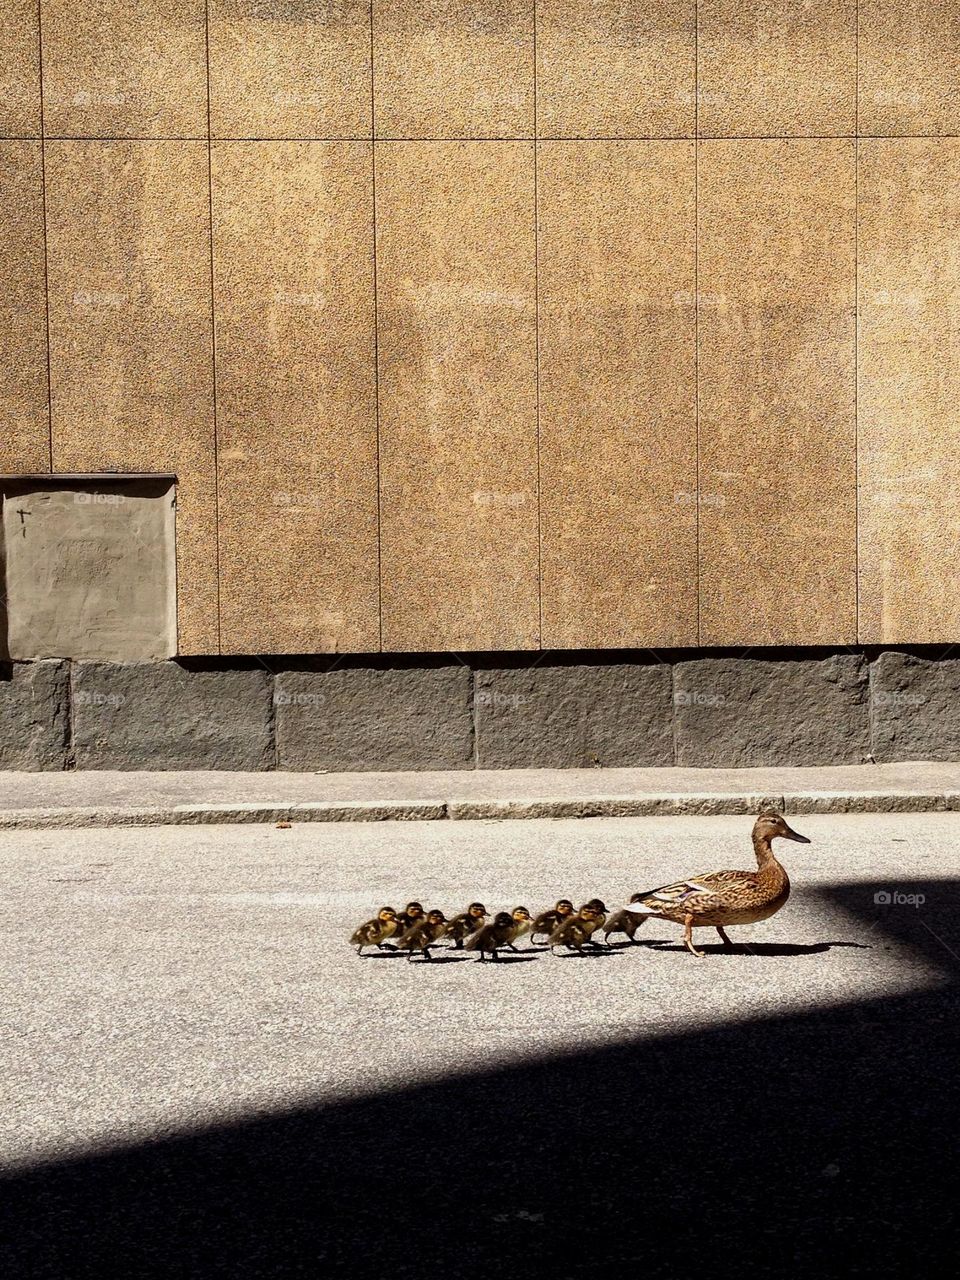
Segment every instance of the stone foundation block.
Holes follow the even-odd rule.
[[[30,771],[63,769],[67,763],[69,732],[68,692],[69,688],[68,664],[62,661],[40,661],[29,663],[0,664],[0,769]]]
[[[189,670],[174,662],[135,664],[74,663],[72,689],[73,740],[76,768],[161,770],[211,769],[252,771],[275,768],[275,750],[273,737],[272,676],[262,669]]]
[[[670,666],[663,664],[555,665],[544,663],[523,668],[478,669],[475,673],[475,707],[478,768],[659,766],[673,764],[673,743]]]
[[[874,662],[871,673],[872,748],[874,757],[878,762],[921,760],[960,761],[960,658],[929,659],[888,650]]]
[[[868,671],[861,655],[835,654],[823,659],[776,660],[729,657],[704,658],[676,663],[674,693],[678,765],[704,767],[803,766],[860,763],[869,757]]]
[[[292,670],[278,673],[275,692],[279,769],[345,771],[461,769],[473,766],[473,737],[470,704],[471,680],[469,669],[459,663],[443,665],[373,668],[345,667],[326,672]]]

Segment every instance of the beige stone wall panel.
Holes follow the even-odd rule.
[[[217,549],[207,144],[194,142],[106,142],[66,141],[46,144],[53,459],[55,471],[172,472],[178,477],[177,552],[180,651],[186,653],[217,652]]]
[[[696,80],[696,5],[694,0],[646,0],[628,5],[621,0],[537,0],[538,128],[540,137],[622,137],[627,138],[691,136],[694,132]]]
[[[524,649],[538,646],[538,561],[534,191],[533,144],[511,143],[381,143],[376,146],[382,557],[382,644],[386,650]]]
[[[616,142],[544,142],[539,150],[541,504],[544,647],[575,648],[695,644],[697,635],[695,290],[695,144],[691,142]]]
[[[699,342],[701,643],[705,645],[846,644],[856,639],[855,308],[855,178],[853,141],[763,141],[712,141],[701,145],[699,171]]]
[[[223,652],[300,653],[379,649],[378,528],[371,144],[356,142],[265,143],[215,143],[213,161],[220,519],[220,587]]]

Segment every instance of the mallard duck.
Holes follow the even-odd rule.
[[[551,950],[558,945],[564,945],[582,955],[585,954],[583,948],[588,943],[598,949],[602,949],[600,944],[593,939],[592,934],[603,926],[608,908],[601,900],[595,898],[587,902],[575,913],[564,918],[554,932],[550,935],[549,944]]]
[[[624,909],[641,917],[652,916],[684,925],[684,945],[695,956],[702,959],[703,953],[694,948],[692,928],[712,926],[716,928],[725,947],[733,946],[723,927],[755,923],[770,917],[786,903],[791,888],[786,871],[773,854],[772,841],[777,837],[807,844],[811,841],[792,829],[778,811],[762,811],[753,826],[752,839],[758,866],[758,871],[722,870],[696,876],[635,896]]]
[[[637,915],[626,908],[622,908],[610,915],[606,921],[603,929],[605,941],[609,944],[609,938],[612,933],[622,932],[626,935],[631,943],[636,943],[635,935],[643,919],[642,915]],[[640,901],[643,895],[637,893],[631,897],[631,904]]]
[[[562,921],[564,919],[574,914],[573,904],[570,900],[562,899],[557,901],[554,908],[541,913],[534,919],[530,934],[532,944],[537,935],[549,935],[553,933]]]
[[[408,951],[408,961],[417,950],[422,953],[424,959],[428,961],[432,959],[429,949],[443,934],[447,922],[443,912],[438,909],[433,909],[426,913],[424,920],[416,923],[404,933],[397,943],[398,948]]]
[[[350,938],[350,943],[357,946],[358,954],[362,954],[363,946],[376,945],[378,949],[382,949],[383,943],[389,938],[394,936],[398,930],[398,922],[396,910],[391,907],[382,907],[374,919],[359,925]]]
[[[518,939],[531,931],[533,924],[533,919],[529,910],[524,906],[518,906],[513,909],[511,914],[517,925],[517,929],[514,938],[514,942]]]
[[[425,913],[422,904],[416,901],[412,901],[408,903],[403,912],[398,914],[398,932],[402,934],[404,932],[425,919]]]
[[[467,941],[466,948],[480,951],[479,961],[483,961],[488,951],[495,962],[498,958],[498,949],[512,945],[517,933],[518,923],[509,912],[498,912],[491,923],[485,925]]]
[[[465,939],[483,926],[487,913],[485,906],[481,903],[475,901],[463,912],[452,918],[448,923],[445,930],[445,936],[453,938],[455,949],[461,949]]]

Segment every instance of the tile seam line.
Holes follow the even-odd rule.
[[[43,246],[43,269],[45,356],[47,391],[47,456],[50,475],[54,473],[54,457],[52,375],[50,324],[49,255],[47,196],[45,109],[43,77],[43,21],[42,0],[37,0],[37,60],[40,119],[41,201],[41,211]]]
[[[221,587],[221,538],[219,472],[219,425],[217,383],[214,229],[212,183],[211,81],[210,76],[210,25],[209,0],[204,1],[204,37],[207,129],[206,145],[207,153],[207,187],[210,311],[211,328],[210,336],[213,430],[213,482],[215,534],[216,618],[216,651],[222,656]],[[178,600],[177,604],[178,650],[180,625]]]
[[[476,135],[417,136],[385,135],[372,137],[368,134],[332,135],[327,134],[307,135],[246,136],[206,135],[110,135],[10,134],[0,135],[0,143],[20,141],[127,143],[131,142],[214,143],[352,142],[361,143],[428,143],[538,142],[561,143],[594,142],[658,142],[697,141],[701,142],[744,141],[810,142],[823,141],[950,141],[960,139],[960,133],[926,133],[894,134],[838,133],[834,134],[712,134],[601,135]]]
[[[374,420],[376,444],[377,559],[377,593],[378,651],[383,653],[383,576],[382,553],[383,528],[382,517],[380,385],[379,378],[379,318],[377,232],[376,143],[375,38],[375,0],[370,0],[369,8],[370,24],[370,109],[371,131],[370,141],[372,236],[374,376]]]
[[[538,68],[538,49],[537,0],[532,0],[533,32],[532,48],[533,70],[533,191],[534,274],[535,382],[536,455],[537,509],[537,582],[538,648],[543,651],[543,570],[541,432],[541,373],[540,366],[541,354],[540,331],[541,327],[539,257],[540,246],[539,217]]]

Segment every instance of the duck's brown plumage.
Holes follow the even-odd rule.
[[[809,839],[792,830],[781,815],[773,810],[759,814],[753,828],[752,837],[757,864],[757,871],[723,870],[694,876],[634,897],[626,909],[641,918],[652,916],[682,924],[685,928],[684,943],[693,955],[702,956],[693,945],[692,927],[711,926],[717,929],[725,945],[731,945],[723,926],[750,924],[769,918],[783,906],[789,897],[790,885],[787,873],[773,853],[772,840],[779,837],[809,844]]]

